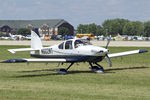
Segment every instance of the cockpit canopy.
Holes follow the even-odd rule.
[[[80,46],[87,45],[91,45],[90,41],[86,40],[82,40],[84,39],[80,40],[75,40],[74,45],[75,49],[76,48]]]
[[[73,40],[68,40],[62,43],[57,47],[60,49],[70,49],[77,48],[81,46],[87,45],[91,45],[90,41],[82,39],[74,39],[76,40],[71,39]]]

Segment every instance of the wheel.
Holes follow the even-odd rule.
[[[91,71],[98,73],[104,73],[104,71],[103,67],[96,66],[92,66],[91,68],[90,66]]]
[[[67,70],[62,68],[56,71],[58,72],[56,73],[64,75],[67,74]]]

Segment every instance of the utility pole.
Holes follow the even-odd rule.
[[[81,35],[82,33],[82,29],[80,29]]]
[[[106,36],[108,36],[108,29],[106,29]]]

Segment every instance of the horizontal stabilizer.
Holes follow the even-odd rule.
[[[19,51],[35,51],[39,49],[26,48],[20,48],[18,49],[8,49],[8,51],[14,54],[15,53]]]

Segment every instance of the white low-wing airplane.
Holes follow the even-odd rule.
[[[59,68],[58,73],[62,74],[66,74],[68,70],[74,63],[81,62],[88,62],[92,71],[97,72],[104,72],[104,70],[102,66],[97,63],[100,62],[104,59],[106,59],[110,67],[112,66],[112,64],[110,58],[123,56],[135,54],[149,52],[146,50],[137,50],[122,52],[118,53],[108,54],[109,50],[107,49],[110,41],[109,39],[106,46],[106,48],[95,46],[94,46],[88,41],[80,39],[73,39],[67,40],[57,45],[55,45],[48,47],[43,47],[42,44],[41,40],[38,34],[39,34],[37,30],[31,30],[31,48],[27,48],[11,49],[7,50],[12,53],[15,53],[19,51],[30,51],[31,56],[36,58],[25,59],[27,58],[15,59],[10,59],[2,62],[5,63],[13,63],[32,62],[36,62],[49,63],[53,62],[62,63],[70,63],[69,67],[65,69],[60,69]]]

